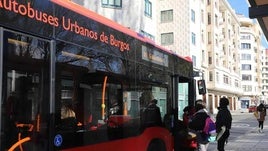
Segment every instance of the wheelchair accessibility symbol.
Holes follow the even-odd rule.
[[[61,146],[61,145],[63,141],[63,139],[61,135],[59,134],[55,136],[54,139],[54,145],[58,147]]]

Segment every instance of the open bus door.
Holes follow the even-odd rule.
[[[173,118],[172,116],[173,121],[173,125],[172,131],[174,138],[174,151],[187,150],[191,149],[195,149],[197,144],[196,141],[196,136],[191,134],[187,129],[187,126],[184,125],[182,121],[183,108],[189,105],[193,105],[194,103],[195,95],[195,91],[194,86],[195,80],[193,79],[186,78],[176,75],[172,77],[173,89],[172,93],[173,111]]]

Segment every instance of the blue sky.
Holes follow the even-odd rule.
[[[248,13],[249,4],[248,6],[248,0],[228,0],[228,1],[231,6],[235,11],[236,13],[241,14],[242,14],[247,17],[249,16]],[[262,41],[264,42],[262,42],[264,47],[268,48],[268,44],[266,39],[263,36]]]
[[[236,12],[236,13],[243,14],[244,14],[244,16],[248,17],[248,7],[249,7],[247,3],[248,0],[228,0],[228,1],[231,6]]]

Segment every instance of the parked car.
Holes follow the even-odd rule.
[[[249,113],[254,112],[257,110],[257,106],[255,105],[250,105],[248,109]]]

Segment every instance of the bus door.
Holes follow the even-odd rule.
[[[50,42],[45,40],[15,32],[6,30],[1,30],[2,35],[1,48],[1,75],[2,79],[1,96],[1,139],[0,150],[7,150],[11,151],[15,150],[48,151],[48,125],[49,105],[50,69],[49,71],[50,63]]]
[[[173,93],[172,97],[173,103],[173,109],[175,109],[175,118],[178,119],[182,120],[183,111],[184,107],[188,106],[189,105],[193,105],[194,100],[195,96],[193,84],[194,81],[184,77],[181,77],[177,75],[176,75],[172,77],[173,89]]]

